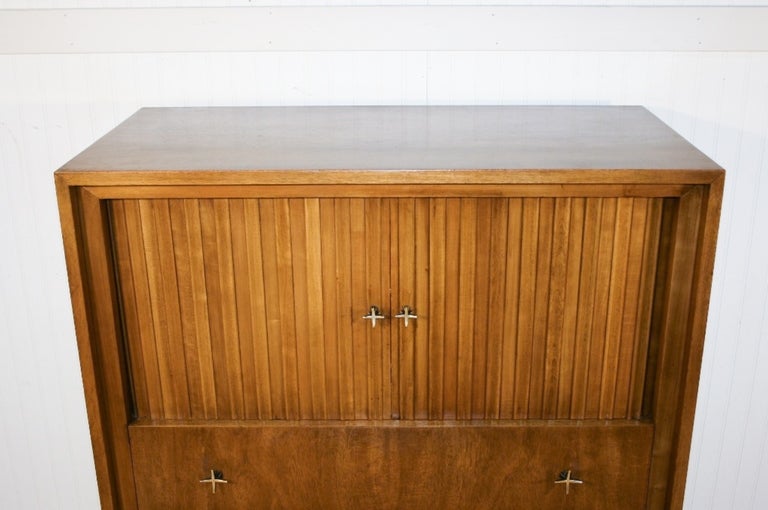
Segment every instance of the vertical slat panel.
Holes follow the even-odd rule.
[[[583,229],[583,239],[582,244],[583,258],[581,266],[576,329],[576,342],[574,358],[574,367],[573,386],[571,400],[571,417],[579,419],[587,418],[587,404],[589,388],[589,371],[590,353],[593,343],[592,326],[594,317],[593,310],[595,299],[595,291],[598,263],[597,250],[598,246],[602,211],[602,200],[598,199],[586,200]]]
[[[414,405],[415,377],[415,365],[414,338],[410,331],[405,329],[401,320],[393,318],[404,305],[414,307],[415,287],[415,266],[416,262],[415,245],[415,199],[400,199],[398,203],[397,222],[397,251],[398,257],[397,264],[398,286],[391,302],[392,323],[391,323],[393,334],[397,339],[399,347],[396,362],[399,366],[399,402],[400,418],[405,419],[413,419],[415,411]]]
[[[278,307],[277,311],[281,325],[282,343],[282,359],[286,404],[286,419],[299,419],[302,415],[302,406],[300,394],[300,390],[295,313],[292,246],[291,242],[292,238],[291,209],[290,199],[276,199],[275,204],[274,226],[275,232],[275,248],[277,264]]]
[[[447,283],[446,225],[447,203],[446,199],[435,198],[430,201],[430,230],[429,263],[430,267],[429,282],[430,289],[428,314],[429,315],[429,419],[442,419],[444,410],[445,325],[446,319],[445,310]]]
[[[415,377],[414,384],[414,419],[429,419],[429,376],[430,354],[429,348],[431,321],[429,313],[430,275],[430,199],[420,198],[415,200],[415,297],[413,303],[409,303],[419,318],[409,326],[410,334],[415,337],[414,354]]]
[[[322,283],[321,235],[321,221],[318,199],[304,199],[306,262],[306,282],[307,306],[306,310],[309,336],[303,340],[309,343],[309,357],[312,404],[312,416],[316,419],[326,419],[328,403],[326,399],[325,348],[324,310],[327,305],[323,300]]]
[[[650,204],[644,232],[643,260],[640,278],[640,290],[639,295],[635,336],[636,341],[630,386],[632,394],[631,413],[631,418],[641,418],[643,409],[643,392],[650,359],[651,310],[653,303],[655,276],[657,272],[659,248],[661,241],[662,199],[653,199]]]
[[[337,277],[336,264],[336,240],[337,236],[335,208],[333,199],[321,199],[318,204],[319,214],[319,240],[322,280],[322,286],[324,351],[324,359],[326,414],[328,419],[341,419],[339,354],[340,324],[346,316],[347,321],[351,320],[349,307],[339,307],[338,298],[338,288],[341,280]]]
[[[366,280],[366,303],[375,304],[382,308],[385,315],[391,315],[388,304],[383,302],[388,275],[387,266],[381,262],[389,251],[388,234],[382,227],[388,221],[389,217],[381,199],[369,199],[364,202],[364,227],[365,271],[359,275]],[[364,370],[365,382],[367,389],[367,418],[381,419],[387,417],[384,408],[384,402],[391,399],[384,396],[391,393],[391,388],[384,376],[383,365],[386,337],[390,337],[392,317],[388,317],[390,327],[387,327],[387,322],[367,331],[366,365],[356,365],[356,370]],[[386,357],[391,354],[386,350]]]
[[[234,256],[232,242],[232,227],[228,200],[217,200],[214,205],[216,221],[216,234],[218,249],[218,261],[221,292],[221,300],[220,304],[224,337],[218,340],[225,350],[226,368],[225,376],[230,393],[232,407],[229,415],[238,419],[245,418],[243,378],[240,350],[240,339],[238,333],[237,300],[236,302],[235,279],[233,260]],[[217,343],[217,339],[213,338],[211,342]]]
[[[289,199],[288,203],[290,219],[289,263],[292,269],[290,290],[292,297],[292,306],[286,312],[292,312],[292,320],[295,331],[296,369],[299,410],[299,418],[304,419],[313,419],[313,409],[314,391],[312,385],[312,374],[313,368],[310,355],[310,334],[308,315],[312,313],[309,309],[310,299],[308,295],[309,280],[306,230],[305,203],[304,199]],[[317,306],[322,303],[313,303],[313,309],[318,310]]]
[[[206,288],[209,325],[211,338],[212,365],[217,386],[216,390],[216,417],[222,419],[232,418],[233,403],[227,375],[227,364],[226,355],[223,349],[225,337],[221,306],[223,300],[220,273],[218,248],[217,227],[213,199],[200,200],[200,216]]]
[[[591,338],[590,343],[588,367],[588,376],[586,392],[586,418],[595,418],[599,416],[604,363],[605,341],[609,303],[609,295],[613,249],[614,233],[616,214],[616,198],[608,198],[601,200],[602,209],[596,256],[597,264],[594,292],[594,303],[591,311],[592,315],[592,326],[589,332]]]
[[[633,367],[633,353],[642,340],[636,337],[639,303],[641,299],[641,275],[644,259],[644,253],[645,229],[647,221],[648,199],[635,199],[629,206],[631,210],[631,218],[629,226],[628,252],[626,262],[626,282],[623,300],[620,339],[620,348],[617,354],[617,362],[615,392],[611,413],[611,417],[631,417],[629,406],[631,397],[631,379]]]
[[[570,200],[568,232],[567,261],[562,330],[562,345],[557,398],[557,418],[571,418],[575,390],[574,379],[576,375],[576,360],[578,355],[577,342],[577,332],[578,316],[581,305],[579,301],[579,293],[582,265],[589,262],[583,250],[583,241],[586,198],[574,198]]]
[[[477,199],[474,231],[476,232],[475,266],[472,270],[475,276],[473,312],[474,316],[472,332],[473,340],[471,395],[471,410],[470,417],[474,419],[482,419],[486,417],[486,387],[490,382],[492,372],[489,368],[488,350],[491,339],[489,335],[489,318],[490,308],[489,304],[491,289],[499,280],[491,277],[492,250],[491,246],[492,232],[497,227],[493,222],[492,207],[493,199]]]
[[[211,339],[218,398],[218,419],[243,419],[244,415],[243,389],[234,282],[231,226],[228,202],[219,200],[201,200],[201,223],[202,227],[209,314],[211,329]]]
[[[201,417],[212,418],[216,416],[215,392],[210,354],[210,339],[207,326],[207,312],[200,321],[196,313],[196,300],[202,299],[207,306],[205,283],[195,279],[196,270],[202,270],[202,266],[199,262],[202,257],[202,248],[200,243],[201,233],[199,227],[199,217],[195,209],[192,218],[187,219],[187,208],[184,200],[169,200],[169,206],[178,291],[179,311],[181,318],[183,353],[186,364],[187,385],[190,408],[190,417]],[[204,333],[205,343],[198,342],[199,333]]]
[[[387,332],[384,336],[389,338],[390,360],[389,370],[390,386],[390,417],[397,419],[402,418],[402,405],[401,386],[402,382],[401,369],[403,364],[399,359],[401,348],[401,342],[398,326],[393,315],[397,314],[397,303],[400,298],[400,270],[402,262],[400,256],[400,237],[401,207],[399,198],[389,198],[384,201],[387,205],[382,214],[382,224],[386,225],[388,245],[382,249],[383,257],[389,261],[385,266],[384,270],[388,283],[385,287],[386,291],[381,303],[385,309],[384,315],[388,316],[385,328]]]
[[[351,205],[349,199],[334,199],[334,205],[336,269],[336,278],[338,282],[337,301],[336,306],[343,314],[339,320],[339,370],[340,392],[340,410],[342,419],[354,419],[356,415],[355,410],[355,378],[354,374],[355,356],[353,343],[355,338],[365,334],[364,326],[359,318],[368,311],[364,308],[372,303],[360,303],[359,291],[353,292],[352,284],[353,272],[353,260],[351,230]]]
[[[142,260],[142,269],[146,272],[144,293],[141,297],[145,299],[146,307],[144,311],[149,321],[143,321],[146,325],[147,336],[142,335],[142,349],[145,354],[146,364],[155,372],[156,394],[159,398],[156,402],[156,415],[162,417],[169,413],[168,399],[172,398],[172,391],[169,386],[162,346],[162,339],[163,333],[159,305],[161,301],[158,291],[156,260],[152,246],[156,245],[153,224],[151,220],[151,201],[137,201],[135,230],[137,229],[136,238],[141,240],[141,252],[137,252],[136,256]]]
[[[156,201],[142,201],[140,206],[143,229],[147,238],[145,245],[150,297],[152,303],[157,357],[157,361],[160,368],[160,379],[163,395],[163,412],[165,417],[184,418],[189,416],[189,404],[187,394],[186,369],[184,365],[183,350],[179,348],[181,333],[175,277],[175,264],[171,255],[173,251],[168,204],[164,199]]]
[[[256,395],[257,401],[258,419],[268,419],[274,416],[272,393],[280,395],[280,392],[273,392],[272,387],[267,318],[268,309],[271,305],[265,297],[264,278],[263,249],[260,214],[258,201],[252,200],[245,200],[243,206],[244,224],[246,237],[245,242],[247,253],[247,271],[243,274],[248,277],[242,283],[242,276],[237,280],[240,285],[248,285],[250,307],[240,316],[242,321],[250,321],[253,338],[253,359],[249,360],[255,373],[255,387],[248,389]]]
[[[473,387],[473,380],[472,376],[475,335],[474,329],[475,323],[475,299],[477,232],[477,199],[461,199],[460,206],[460,241],[458,253],[459,262],[457,278],[459,282],[458,297],[458,347],[457,370],[457,409],[456,418],[461,419],[471,419]]]
[[[611,273],[608,288],[607,310],[600,395],[598,418],[609,418],[613,416],[616,386],[619,382],[617,370],[620,362],[620,353],[622,342],[622,328],[624,320],[625,293],[627,281],[630,232],[632,217],[632,199],[619,198],[616,205],[615,222],[613,233],[613,247],[610,268]]]
[[[141,302],[137,298],[137,293],[145,289],[145,281],[134,281],[137,276],[133,268],[134,264],[138,265],[142,261],[134,261],[131,250],[132,245],[143,245],[142,238],[129,238],[128,226],[138,224],[128,220],[126,210],[135,206],[135,202],[116,201],[111,204],[110,215],[112,222],[112,228],[116,267],[121,276],[119,286],[121,297],[124,333],[126,337],[127,352],[132,373],[131,381],[132,383],[134,411],[139,416],[151,415],[150,403],[157,401],[155,397],[150,398],[149,393],[159,390],[158,380],[152,381],[156,384],[151,386],[149,380],[150,374],[156,375],[156,370],[151,372],[151,367],[145,367],[144,350],[142,342],[145,337],[141,330],[142,322],[139,322]]]
[[[161,417],[165,416],[163,404],[163,387],[155,334],[155,317],[157,312],[153,309],[152,290],[149,280],[157,275],[149,272],[144,244],[147,233],[143,228],[142,213],[142,204],[138,201],[125,201],[125,208],[129,254],[132,264],[132,282],[136,293],[134,302],[136,309],[135,328],[129,324],[126,328],[128,334],[138,334],[134,337],[128,337],[129,350],[138,350],[140,362],[133,366],[134,371],[143,369],[146,382],[148,405],[147,409],[136,409],[140,416]],[[130,306],[124,310],[124,321],[131,321]],[[120,231],[113,230],[113,235]],[[143,378],[139,375],[133,379]],[[123,277],[127,280],[131,277]]]
[[[509,210],[509,200],[497,200],[490,200],[490,217],[488,221],[490,233],[490,241],[488,271],[488,278],[490,287],[485,315],[488,324],[487,329],[486,372],[484,416],[488,419],[496,419],[500,417],[502,397],[502,375],[505,343],[504,330],[506,316],[505,303],[507,288],[507,270],[508,262],[507,258]]]
[[[562,370],[570,364],[570,351],[564,349],[565,339],[564,321],[565,317],[567,280],[568,276],[568,253],[570,230],[571,200],[567,198],[555,199],[553,217],[549,292],[546,339],[545,344],[546,348],[543,379],[543,392],[542,417],[549,419],[556,418],[559,400],[558,396],[559,384]]]
[[[276,230],[276,200],[259,200],[259,222],[262,244],[261,254],[263,266],[264,296],[267,306],[265,310],[267,331],[267,347],[269,355],[269,372],[272,412],[274,417],[287,418],[289,413],[289,406],[283,362],[283,323],[279,316],[280,296],[278,285],[278,270]]]
[[[444,345],[443,390],[443,419],[453,419],[457,418],[458,392],[459,320],[460,294],[459,274],[460,270],[460,245],[461,203],[460,199],[452,198],[446,200],[445,279],[444,333],[443,338]]]
[[[518,312],[518,326],[516,338],[515,377],[515,398],[513,418],[525,418],[529,416],[529,409],[530,389],[532,370],[532,355],[534,346],[535,298],[538,252],[538,238],[540,214],[538,199],[524,199],[522,213],[520,284]]]
[[[259,417],[259,405],[256,367],[254,363],[255,359],[254,349],[256,340],[250,315],[258,313],[251,301],[252,295],[249,280],[248,248],[247,244],[249,235],[246,231],[246,222],[244,207],[244,200],[228,200],[231,222],[231,238],[234,285],[238,335],[241,359],[240,366],[242,375],[243,397],[243,418],[253,419]]]
[[[506,268],[505,272],[506,286],[504,301],[503,326],[503,340],[501,370],[500,405],[499,417],[503,419],[510,419],[518,415],[517,398],[517,383],[518,379],[517,362],[520,355],[518,348],[520,325],[520,318],[521,286],[524,282],[522,269],[523,265],[522,235],[524,223],[523,199],[510,199],[507,219]]]
[[[265,298],[264,278],[260,220],[258,202],[250,200],[229,200],[232,219],[232,242],[234,257],[234,271],[233,275],[236,292],[236,307],[239,330],[245,406],[245,414],[247,418],[268,418],[273,417],[269,351],[266,314],[268,306],[272,307]]]
[[[543,418],[543,399],[547,338],[548,316],[549,309],[548,304],[551,286],[552,237],[554,208],[554,198],[541,198],[539,208],[538,234],[537,247],[537,261],[535,273],[534,308],[531,359],[531,375],[530,380],[528,418]]]
[[[392,220],[396,205],[396,199],[387,198],[380,201],[380,213],[378,223],[379,235],[379,248],[375,255],[379,258],[378,264],[382,269],[380,275],[380,284],[378,292],[382,300],[382,305],[393,307],[393,288],[394,284],[392,271],[387,271],[386,268],[390,268],[395,264],[390,240],[394,237]],[[383,328],[380,334],[381,345],[377,369],[381,374],[381,408],[378,415],[383,419],[388,419],[392,418],[398,404],[395,392],[396,386],[393,367],[398,365],[395,354],[395,342],[392,334],[391,324],[389,328]]]
[[[377,305],[386,312],[387,308],[377,302],[380,297],[370,295],[367,286],[367,256],[365,222],[365,201],[361,199],[351,199],[349,208],[351,277],[352,297],[351,302],[361,310],[360,316],[367,312],[370,305]],[[369,415],[369,393],[367,372],[368,366],[368,347],[374,328],[377,333],[383,329],[383,325],[377,324],[376,328],[371,327],[369,322],[356,318],[353,322],[352,351],[353,356],[350,367],[353,373],[354,415],[355,419],[366,419]]]
[[[216,383],[214,370],[210,327],[208,313],[208,295],[206,291],[205,270],[202,229],[200,214],[200,203],[196,200],[184,200],[185,216],[188,224],[190,260],[192,275],[192,284],[194,296],[194,306],[193,315],[196,328],[197,349],[203,401],[202,406],[205,410],[203,417],[213,417],[217,416]]]

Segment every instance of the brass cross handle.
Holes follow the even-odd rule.
[[[413,309],[412,311],[408,305],[404,306],[399,314],[395,315],[396,318],[400,318],[404,320],[404,326],[408,328],[409,319],[418,319],[417,315],[413,314]]]
[[[566,490],[566,495],[569,495],[570,484],[583,484],[583,481],[578,479],[572,478],[572,473],[571,469],[566,471],[562,471],[559,475],[559,479],[554,482],[556,484],[565,484]]]
[[[382,320],[386,318],[379,310],[377,306],[371,306],[369,314],[363,316],[362,318],[367,320],[371,320],[372,329],[376,327],[376,320]]]
[[[210,470],[210,478],[200,480],[199,483],[210,483],[211,485],[212,493],[215,494],[216,492],[216,488],[217,484],[226,484],[229,482],[223,478],[223,474],[219,471]]]

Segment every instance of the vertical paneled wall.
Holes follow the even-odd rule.
[[[728,170],[686,500],[686,509],[768,508],[768,408],[764,402],[768,386],[768,241],[764,224],[768,214],[768,54],[764,50],[743,52],[693,51],[616,52],[609,47],[590,52],[490,50],[425,51],[421,50],[357,51],[353,44],[338,51],[124,53],[16,54],[0,49],[0,349],[0,508],[98,508],[98,501],[75,344],[51,172],[140,106],[333,104],[643,104]],[[0,0],[0,17],[11,15],[5,9],[96,7],[172,7],[262,4],[269,2],[203,1],[45,1]],[[467,44],[482,26],[467,26],[467,33],[458,35],[457,45]],[[637,0],[610,4],[659,5],[690,4]]]

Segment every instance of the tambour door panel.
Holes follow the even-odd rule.
[[[577,510],[637,510],[645,508],[648,466],[653,430],[652,425],[634,422],[608,425],[604,423],[556,424],[436,425],[419,424],[407,425],[374,424],[349,426],[329,423],[310,426],[293,422],[285,424],[237,425],[202,424],[169,426],[131,425],[130,434],[139,508],[164,509],[347,509],[368,508],[402,510],[434,508]],[[567,488],[554,482],[567,470],[584,483]],[[205,480],[213,469],[228,483],[217,485],[215,494]]]
[[[635,419],[643,415],[642,403],[649,349],[649,331],[660,235],[662,199],[644,198],[468,198],[400,199],[397,216],[397,277],[393,277],[395,306],[414,305],[419,317],[409,329],[400,322],[395,328],[398,359],[399,415],[408,419]]]
[[[137,416],[144,419],[640,419],[649,349],[649,329],[660,234],[661,199],[634,198],[471,198],[115,200],[111,206],[111,220]],[[375,327],[361,316],[374,304],[388,317]],[[419,316],[408,327],[394,316],[407,305]]]
[[[361,318],[370,303],[388,308],[390,250],[390,202],[376,199],[191,199],[111,200],[110,217],[121,304],[137,418],[166,419],[389,419],[391,406],[389,331],[385,327],[372,328]]]

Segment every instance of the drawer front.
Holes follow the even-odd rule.
[[[518,424],[434,425],[422,424],[396,425],[284,424],[212,425],[132,425],[129,429],[139,507],[143,509],[247,509],[270,508],[305,509],[366,508],[391,509],[456,508],[491,509],[645,509],[653,426],[638,422],[522,425]],[[572,478],[583,481],[579,484],[554,483],[571,471]],[[212,471],[227,483],[216,483],[215,494],[209,481]]]

